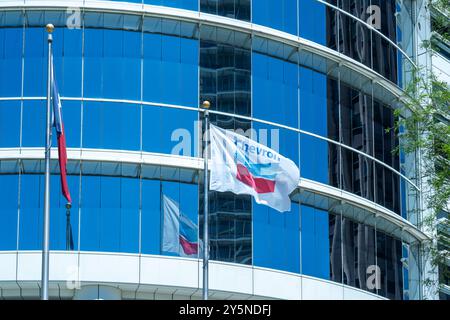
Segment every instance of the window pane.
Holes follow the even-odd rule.
[[[253,81],[252,85],[253,95],[253,117],[275,122],[296,128],[298,128],[298,68],[296,64],[268,56],[264,54],[253,53],[252,57],[253,69]]]
[[[36,101],[30,100],[28,101],[24,100],[23,103],[23,110],[22,127],[27,129],[22,130],[22,147],[43,147],[45,144],[46,116],[46,101]]]
[[[47,75],[47,58],[46,33],[44,28],[35,28],[29,27],[25,29],[24,68],[24,96],[35,97],[46,97]]]
[[[388,298],[389,299],[401,300],[403,297],[403,287],[402,264],[401,260],[402,256],[402,248],[401,241],[395,239],[381,232],[377,232],[377,264],[380,269],[381,283],[381,287],[378,291],[378,294]]]
[[[142,179],[142,200],[141,243],[141,253],[146,254],[160,254],[161,250],[161,185],[159,180],[152,180]]]
[[[301,207],[301,225],[302,261],[302,274],[312,276],[323,279],[330,279],[330,265],[329,230],[329,217],[328,212],[303,205]]]
[[[105,102],[85,102],[83,117],[84,115],[83,125],[84,129],[83,136],[83,147],[90,148],[130,150],[140,150],[140,105],[134,104],[128,104]]]
[[[154,102],[165,103],[195,107],[198,105],[198,41],[181,36],[187,26],[185,23],[156,19],[146,19],[144,22],[144,30],[149,31],[144,33],[144,59],[143,64],[144,80],[144,100]],[[170,32],[171,35],[163,34]]]
[[[22,58],[23,28],[0,28],[0,97],[17,97],[21,96],[21,89],[22,85],[21,81],[22,71]]]
[[[210,13],[246,21],[250,21],[250,15],[251,11],[250,4],[251,0],[200,0],[200,7],[202,12]]]
[[[134,179],[110,177],[82,176],[81,238],[81,250],[92,251],[123,252],[137,253],[139,248],[139,201],[140,197],[139,190],[139,180]]]
[[[252,0],[252,19],[253,23],[259,24],[283,31],[293,34],[297,34],[297,0]]]
[[[253,211],[254,217],[253,221],[254,243],[254,264],[258,266],[299,273],[300,271],[300,241],[299,208],[298,204],[291,203],[291,211],[281,214],[275,210],[263,205],[259,205],[253,202]]]
[[[20,133],[21,101],[0,101],[0,147],[20,147]]]
[[[300,37],[310,40],[323,45],[326,45],[327,27],[327,22],[331,18],[327,15],[330,10],[327,10],[325,5],[315,0],[299,0],[299,27]]]
[[[2,204],[2,208],[0,211],[0,250],[17,250],[17,233],[18,211],[18,194],[19,190],[18,185],[19,180],[17,175],[0,175],[0,186],[2,186],[2,191],[0,195],[0,200]]]
[[[63,97],[81,97],[82,73],[82,38],[83,34],[81,30],[77,29],[56,28],[55,30],[53,46],[54,64],[54,72],[60,95]]]
[[[342,224],[343,258],[343,266],[344,284],[350,285],[350,286],[374,292],[376,286],[369,282],[369,276],[374,274],[375,258],[375,229],[372,227],[357,223],[347,218],[343,218]]]
[[[196,156],[198,148],[198,113],[194,111],[152,106],[143,106],[143,131],[142,135],[144,151],[179,155],[186,156]]]
[[[140,85],[141,79],[140,75],[141,39],[141,34],[137,32],[124,31],[120,30],[96,29],[92,29],[86,28],[84,35],[85,46],[84,75],[84,95],[91,98],[95,97],[136,100],[140,100]]]
[[[322,74],[300,66],[300,129],[316,134],[336,140],[338,140],[339,134],[339,109],[338,88],[337,81],[327,77]]]
[[[19,250],[42,250],[42,231],[43,225],[42,225],[44,205],[43,206],[44,192],[44,175],[21,175],[20,180],[20,199],[21,204],[20,208],[19,237]],[[43,168],[41,162],[39,164],[41,171]],[[33,193],[29,191],[33,189]]]
[[[300,134],[300,169],[301,177],[323,183],[333,185],[331,186],[339,187],[339,176],[340,158],[338,146],[321,139],[304,134]]]

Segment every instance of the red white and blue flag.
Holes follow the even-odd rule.
[[[162,251],[174,253],[180,256],[187,257],[197,257],[199,248],[198,241],[198,229],[197,225],[181,212],[178,203],[165,195],[163,195],[163,209],[164,213]]]
[[[281,212],[290,211],[291,203],[289,196],[291,192],[297,188],[300,177],[299,170],[293,161],[284,157],[275,151],[246,137],[224,129],[211,125],[210,128],[211,150],[211,167],[210,190],[225,192],[229,191],[238,194],[245,194],[252,195],[257,203],[269,206]]]
[[[67,201],[71,204],[71,197],[67,181],[67,156],[66,143],[63,120],[62,115],[62,107],[60,97],[52,67],[52,96],[53,114],[52,112],[53,119],[52,123],[56,130],[57,135],[58,151],[58,155],[60,171],[61,184],[62,192]]]

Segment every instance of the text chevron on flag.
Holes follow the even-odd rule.
[[[210,190],[225,192],[229,191],[238,194],[245,194],[252,195],[257,203],[269,206],[281,212],[290,211],[291,203],[289,196],[292,191],[297,187],[300,177],[299,170],[293,161],[284,157],[275,151],[246,137],[224,129],[211,125],[210,129],[211,151],[211,167]]]

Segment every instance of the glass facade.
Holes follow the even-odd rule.
[[[377,204],[417,225],[419,220],[414,156],[390,152],[400,144],[398,137],[386,130],[395,124],[394,107],[382,100],[374,85],[362,80],[349,81],[342,67],[313,68],[295,46],[258,35],[182,20],[127,14],[84,12],[80,28],[66,28],[66,12],[37,10],[20,12],[0,10],[0,154],[12,148],[43,148],[44,140],[47,51],[43,25],[51,20],[56,26],[54,45],[55,74],[61,93],[68,147],[77,151],[122,152],[183,157],[202,157],[202,128],[198,109],[199,101],[211,101],[211,122],[223,128],[236,130],[278,151],[299,165],[302,179],[345,191],[371,206]],[[398,230],[378,221],[373,212],[311,190],[299,189],[292,196],[292,210],[284,215],[257,204],[248,196],[213,192],[209,193],[211,259],[281,270],[337,282],[394,299],[404,299],[409,280],[402,259],[409,255],[401,250],[406,240]],[[201,172],[191,169],[149,164],[129,164],[112,161],[77,161],[70,159],[68,172],[73,204],[67,221],[65,204],[60,193],[56,162],[52,166],[52,209],[51,249],[173,255],[162,248],[162,194],[174,200],[202,234],[203,184]],[[313,0],[223,0],[179,1],[151,0],[142,3],[189,9],[255,23],[297,35],[340,52],[373,69],[396,84],[401,84],[401,67],[406,59],[397,50],[399,28],[393,17],[400,7],[395,0],[381,10],[389,10],[388,21],[382,21],[381,33],[392,40],[393,44],[345,13],[359,12],[371,1],[328,1],[332,6]],[[42,242],[43,161],[39,159],[0,159],[0,200],[4,205],[0,213],[0,250],[39,250]],[[380,286],[369,284],[372,267],[378,267],[382,275]],[[386,47],[375,53],[376,41],[386,43]],[[67,239],[68,228],[72,239]]]

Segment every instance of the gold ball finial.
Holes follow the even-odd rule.
[[[203,100],[202,107],[202,108],[207,109],[209,109],[211,105],[209,101],[205,100],[204,102]]]
[[[53,24],[47,24],[46,27],[46,31],[49,33],[53,33],[53,32],[55,28]]]

